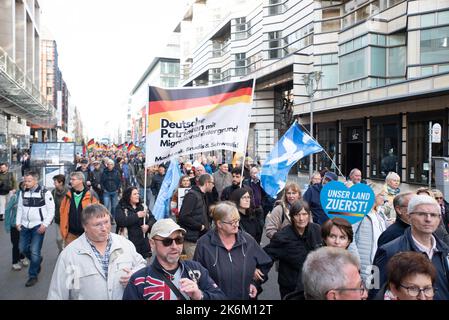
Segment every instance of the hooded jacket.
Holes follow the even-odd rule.
[[[321,184],[317,184],[309,187],[303,196],[303,200],[308,203],[313,216],[313,221],[318,224],[321,225],[329,219],[329,218],[324,212],[321,205],[320,199],[320,195],[323,185]]]
[[[268,278],[268,273],[272,264],[272,260],[248,233],[239,230],[236,236],[236,241],[230,252],[225,248],[216,230],[212,229],[206,234],[198,240],[193,260],[200,262],[210,273],[211,278],[216,282],[226,295],[228,299],[237,300],[248,300],[250,283],[256,285],[253,279],[255,269],[259,268],[265,276],[265,282]]]

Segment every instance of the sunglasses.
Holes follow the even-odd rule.
[[[184,242],[184,238],[182,237],[179,237],[175,238],[171,238],[157,239],[153,238],[153,240],[162,242],[162,244],[166,247],[168,247],[172,245],[174,240],[177,245],[185,243]]]

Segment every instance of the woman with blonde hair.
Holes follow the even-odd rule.
[[[282,195],[281,200],[277,201],[273,210],[267,215],[265,223],[266,232],[266,236],[270,239],[274,236],[273,235],[284,227],[291,224],[289,212],[291,205],[296,201],[302,199],[302,193],[300,188],[298,184],[294,182],[287,182]]]
[[[389,172],[385,180],[385,184],[383,188],[384,197],[385,203],[385,214],[389,220],[396,220],[396,213],[394,209],[393,202],[394,199],[400,192],[399,186],[401,182],[400,176],[394,172]]]
[[[267,280],[268,272],[272,265],[272,260],[258,244],[251,235],[239,229],[240,217],[238,210],[235,204],[229,201],[225,201],[215,205],[211,211],[215,227],[209,231],[198,240],[193,260],[200,262],[209,272],[210,276],[230,300],[243,300],[254,299],[261,290],[260,284]]]

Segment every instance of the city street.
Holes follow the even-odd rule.
[[[2,258],[0,261],[0,282],[2,285],[0,289],[0,300],[42,300],[46,299],[53,269],[57,259],[58,251],[56,244],[56,235],[55,230],[52,225],[46,235],[42,250],[43,261],[41,273],[39,275],[39,281],[35,286],[27,288],[25,284],[28,278],[27,268],[24,268],[20,271],[13,271],[11,267],[11,250],[12,246],[10,240],[10,234],[5,232],[4,223],[1,221],[0,230],[0,255]],[[277,275],[273,267],[269,275],[269,281],[263,287],[264,290],[259,299],[264,300],[280,299],[277,282]],[[268,243],[267,238],[263,237],[262,241],[264,246]]]

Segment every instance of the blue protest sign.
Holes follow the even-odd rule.
[[[320,200],[323,210],[330,219],[337,217],[343,218],[347,220],[352,224],[361,221],[370,211],[374,205],[375,197],[373,190],[368,185],[360,183],[354,185],[350,188],[346,187],[342,182],[337,181],[333,181],[326,184],[322,189],[320,195]]]

